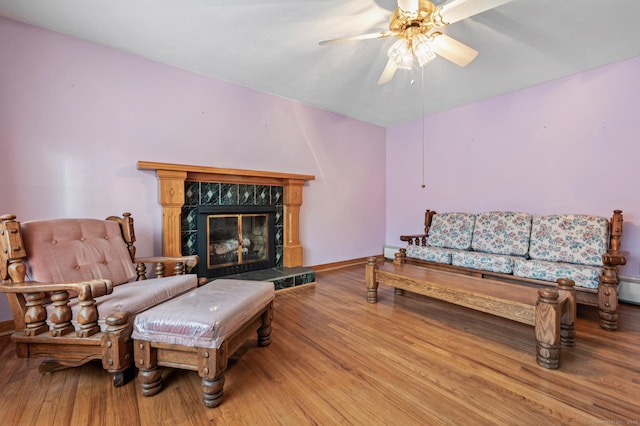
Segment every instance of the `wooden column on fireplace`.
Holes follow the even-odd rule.
[[[185,200],[184,193],[185,181],[215,182],[262,185],[277,185],[283,187],[284,219],[284,231],[283,262],[285,267],[303,266],[303,248],[300,243],[299,222],[300,209],[302,204],[302,192],[305,181],[316,179],[313,175],[304,175],[264,171],[221,168],[142,161],[138,161],[138,169],[145,170],[156,170],[159,187],[159,202],[162,207],[162,244],[164,256],[181,256],[181,210]]]

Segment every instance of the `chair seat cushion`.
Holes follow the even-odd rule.
[[[98,312],[98,324],[103,332],[106,328],[106,318],[118,312],[127,312],[131,317],[159,304],[197,287],[197,276],[193,274],[187,274],[137,281],[113,287],[111,294],[96,298],[96,305]],[[77,297],[69,302],[72,312],[72,323],[77,330],[79,326],[76,320],[80,309],[79,302]],[[53,304],[48,304],[47,308],[48,318],[52,314]]]
[[[225,279],[218,279],[174,299],[139,314],[135,319],[132,337],[139,340],[203,348],[219,348],[223,341],[241,327],[256,314],[267,307],[274,297],[274,283],[266,281],[252,281]]]
[[[457,251],[452,254],[452,265],[481,270],[507,274],[512,274],[513,270],[514,257],[496,254],[476,252]]]
[[[597,289],[603,272],[603,268],[590,266],[565,263],[534,260],[516,259],[514,262],[514,267],[513,276],[536,279],[546,281],[554,282],[559,278],[567,278],[571,279],[575,282],[575,286],[593,289]]]
[[[434,262],[446,264],[451,264],[451,256],[452,250],[444,248],[435,247],[427,246],[426,247],[413,245],[409,245],[406,250],[406,257],[424,260]]]

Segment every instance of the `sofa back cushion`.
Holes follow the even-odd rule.
[[[25,222],[20,225],[26,251],[29,280],[52,283],[96,279],[109,279],[115,285],[134,280],[137,274],[121,233],[119,224],[110,220],[86,219],[53,219]]]
[[[472,236],[475,220],[475,215],[467,213],[440,213],[433,216],[428,232],[428,245],[436,247],[468,250],[471,246]]]
[[[568,215],[554,215],[534,217],[532,223],[532,230],[529,256],[533,259],[596,266],[603,266],[602,255],[608,250],[609,232],[609,221],[603,217],[576,214]]]
[[[501,212],[487,212],[476,215],[471,248],[476,251],[495,254],[512,255],[523,256],[527,254],[529,247],[532,222],[532,215],[525,213],[499,211]]]

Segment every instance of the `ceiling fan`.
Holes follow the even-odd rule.
[[[411,69],[415,59],[421,67],[433,59],[438,55],[462,67],[473,61],[478,54],[476,50],[439,31],[446,26],[507,3],[513,0],[453,0],[438,8],[429,0],[397,0],[398,7],[393,10],[389,23],[389,30],[377,33],[364,34],[355,36],[322,41],[318,44],[323,45],[347,41],[362,40],[395,36],[399,39],[391,47],[388,52],[388,61],[377,84],[384,84],[392,79],[397,69]]]

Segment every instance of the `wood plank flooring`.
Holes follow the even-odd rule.
[[[579,306],[577,325],[577,347],[562,349],[560,370],[547,370],[536,365],[533,327],[415,295],[395,296],[391,288],[381,285],[378,304],[367,304],[363,265],[317,273],[317,284],[276,293],[271,346],[260,349],[253,338],[232,358],[226,376],[224,401],[220,407],[208,410],[201,402],[200,377],[193,371],[165,370],[164,390],[152,397],[141,397],[137,378],[116,389],[98,363],[42,376],[37,370],[40,360],[17,359],[8,337],[0,337],[0,424],[5,425],[318,425],[420,425],[459,424],[463,425],[640,424],[640,306],[622,305],[619,331],[607,332],[598,327],[596,310]]]

